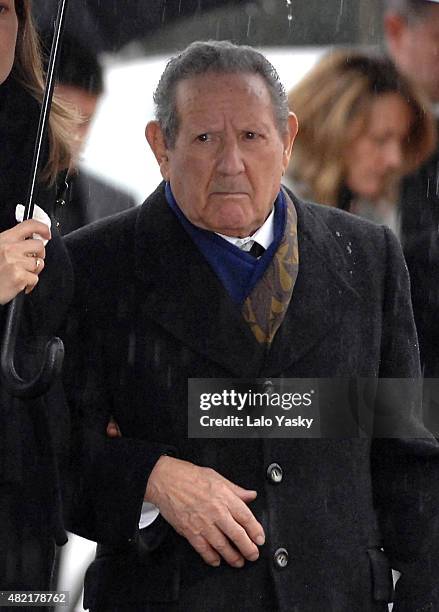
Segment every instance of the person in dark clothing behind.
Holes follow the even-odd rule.
[[[439,144],[434,153],[418,170],[404,181],[401,196],[401,237],[404,251],[411,278],[413,307],[419,338],[422,365],[425,377],[439,377],[439,233]],[[385,31],[389,53],[398,69],[406,76],[422,87],[433,105],[439,105],[439,0],[386,0]]]
[[[81,167],[80,159],[81,151],[86,140],[99,101],[104,91],[103,72],[98,57],[72,38],[65,38],[63,42],[58,72],[58,84],[56,90],[59,96],[78,110],[83,121],[76,126],[74,138],[74,156],[68,179],[68,188],[64,197],[59,199],[56,214],[59,225],[59,231],[63,235],[94,221],[111,215],[134,206],[135,202],[130,194],[112,186]]]
[[[45,223],[32,219],[16,225],[16,206],[25,200],[38,122],[43,82],[39,44],[31,18],[30,0],[3,0],[0,8],[0,327],[3,332],[7,303],[23,290],[30,294],[25,300],[25,313],[17,344],[18,372],[27,379],[41,364],[41,355],[34,345],[43,344],[55,334],[63,318],[71,296],[72,272],[67,254],[52,220],[52,232]],[[50,588],[55,546],[66,542],[60,505],[58,472],[68,440],[69,418],[60,383],[56,381],[50,391],[43,396],[32,400],[13,398],[2,381],[0,390],[0,590],[46,590]],[[36,213],[50,223],[49,214],[56,197],[56,181],[59,171],[69,166],[70,154],[68,135],[72,130],[70,113],[54,98],[49,125],[49,139],[44,145],[43,180],[38,182],[35,194]],[[35,234],[48,241],[47,245],[35,238]]]

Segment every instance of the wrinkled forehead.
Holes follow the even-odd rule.
[[[272,100],[267,86],[264,80],[258,73],[230,73],[208,72],[178,81],[175,93],[176,110],[181,120],[188,115],[212,113],[226,109],[235,111],[256,108],[266,110],[273,116]]]

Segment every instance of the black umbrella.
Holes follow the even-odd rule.
[[[47,391],[56,375],[60,373],[63,361],[64,351],[62,341],[58,338],[52,338],[46,346],[42,365],[39,372],[30,381],[25,381],[17,372],[15,365],[15,351],[25,293],[21,292],[9,305],[1,351],[1,373],[2,381],[11,394],[18,397],[38,397]],[[34,204],[33,198],[36,180],[40,165],[41,151],[49,117],[54,85],[54,79],[55,69],[64,27],[68,0],[60,0],[58,7],[51,52],[47,73],[46,84],[41,110],[32,164],[30,171],[30,177],[23,220],[33,218]]]

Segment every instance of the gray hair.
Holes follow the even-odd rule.
[[[171,149],[175,144],[179,126],[179,119],[176,106],[176,91],[178,83],[183,80],[208,73],[225,74],[240,74],[245,73],[258,74],[263,78],[271,98],[276,124],[280,134],[285,134],[287,130],[289,109],[287,95],[276,70],[265,57],[250,46],[241,46],[235,45],[228,41],[209,41],[205,42],[195,42],[169,61],[161,77],[153,97],[155,105],[155,114],[164,135],[167,146]]]
[[[387,11],[395,12],[404,18],[409,22],[414,22],[425,18],[434,4],[434,2],[430,0],[385,0],[385,7]]]

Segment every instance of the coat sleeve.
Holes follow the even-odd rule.
[[[63,380],[71,414],[72,432],[68,476],[64,482],[65,518],[67,528],[77,534],[100,543],[118,545],[132,540],[137,537],[139,517],[149,475],[159,457],[164,454],[176,454],[175,448],[167,445],[126,437],[111,439],[106,436],[106,427],[113,413],[110,393],[101,342],[102,336],[99,319],[102,308],[112,310],[105,298],[107,291],[89,290],[95,279],[88,260],[81,267],[81,240],[77,249],[69,248],[74,265],[75,279],[74,297],[66,324],[61,333],[65,346],[65,359],[63,373]],[[95,295],[100,299],[100,311],[94,303]]]
[[[375,506],[377,510],[384,549],[390,560],[392,567],[403,573],[397,584],[394,612],[406,612],[419,609],[433,602],[439,608],[439,556],[438,552],[439,494],[439,451],[438,443],[419,421],[420,414],[410,414],[415,432],[410,438],[374,439],[372,443],[372,472]],[[387,261],[384,292],[380,379],[395,379],[394,384],[386,380],[387,387],[394,390],[394,396],[412,411],[418,402],[416,381],[420,379],[416,331],[414,326],[407,269],[397,240],[389,230],[384,230],[387,248]]]

